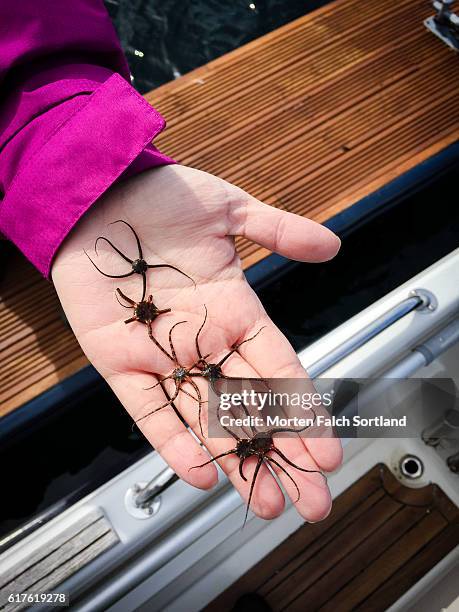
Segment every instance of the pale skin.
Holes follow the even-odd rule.
[[[94,366],[106,380],[135,421],[166,401],[160,387],[147,391],[157,380],[153,374],[167,376],[175,366],[150,342],[145,325],[136,322],[126,325],[122,322],[133,313],[119,306],[114,294],[116,286],[137,301],[141,297],[142,279],[138,274],[121,280],[102,277],[93,267],[84,252],[88,252],[105,272],[115,274],[129,273],[130,267],[104,243],[100,243],[97,257],[93,248],[96,236],[107,236],[128,256],[136,258],[136,245],[130,230],[122,224],[108,225],[119,218],[128,221],[137,231],[148,263],[168,263],[182,270],[196,281],[196,287],[185,277],[170,269],[149,270],[147,295],[153,294],[154,303],[161,309],[171,308],[172,312],[161,316],[153,324],[154,336],[167,348],[169,328],[177,321],[187,320],[174,329],[174,342],[181,364],[188,366],[196,361],[194,337],[202,321],[205,303],[210,314],[200,338],[201,348],[215,363],[236,343],[265,327],[255,340],[247,343],[225,363],[224,371],[228,376],[294,378],[307,376],[290,344],[267,315],[260,301],[246,281],[234,245],[234,236],[241,235],[273,251],[295,260],[310,262],[326,261],[337,254],[341,241],[322,225],[262,203],[237,187],[204,172],[177,165],[149,170],[112,188],[84,215],[60,248],[52,268],[52,278],[66,314],[79,343]],[[190,467],[204,463],[210,456],[185,427],[171,407],[166,407],[139,422],[139,427],[152,445],[183,480],[199,488],[208,489],[216,484],[218,476],[214,464],[190,471]],[[275,443],[295,463],[304,468],[333,471],[341,464],[342,452],[339,440],[328,437],[311,439],[294,436],[278,438]],[[299,486],[301,495],[295,506],[308,522],[326,518],[332,506],[328,485],[320,474],[308,474],[292,468],[290,472]],[[259,473],[250,509],[262,518],[270,519],[282,514],[285,501],[281,488],[264,465]],[[246,483],[239,477],[237,457],[229,456],[218,461],[244,500],[248,499],[251,478],[256,462],[255,458],[248,459],[245,469]],[[197,402],[180,393],[175,405],[200,439]],[[212,457],[234,447],[233,439],[206,438],[202,440]],[[289,479],[279,470],[278,476],[286,493],[295,501],[298,494]],[[207,397],[205,380],[198,379],[203,396]]]

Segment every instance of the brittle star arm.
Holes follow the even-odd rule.
[[[142,302],[145,298],[147,289],[147,283],[146,274],[145,272],[141,274],[142,278],[142,293],[141,300]]]
[[[150,321],[148,324],[147,322],[148,333],[149,337],[155,344],[163,353],[165,355],[173,362],[173,358],[168,352],[156,339],[153,335],[152,327],[152,323]],[[164,311],[167,312],[169,311]]]
[[[263,458],[275,465],[288,477],[295,487],[297,492],[297,498],[294,503],[298,502],[300,498],[300,492],[299,488],[297,484],[293,478],[281,464],[273,458],[267,455]]]
[[[156,383],[152,386],[151,387],[143,388],[143,390],[151,390],[155,388],[163,383],[168,380],[172,380],[175,378],[171,375],[162,378]]]
[[[125,274],[119,275],[114,275],[108,274],[102,271],[95,263],[89,255],[85,249],[84,251],[85,255],[86,255],[92,264],[98,272],[105,276],[109,278],[126,278],[134,274],[134,271],[132,270],[129,272]]]
[[[161,379],[155,384],[152,386],[147,388],[143,388],[143,390],[150,390],[155,388],[160,385],[162,386],[163,383],[168,380],[173,380],[177,382],[173,375],[168,376]],[[180,391],[199,403],[199,398],[194,396],[190,393],[185,390],[181,387],[180,386]],[[186,382],[190,382],[188,381],[184,381],[184,383]]]
[[[98,255],[97,247],[99,242],[100,241],[104,241],[112,247],[116,253],[118,253],[124,260],[132,265],[133,261],[133,260],[128,257],[114,244],[110,240],[103,236],[99,236],[96,240],[94,247],[94,249],[97,255]]]
[[[204,437],[204,435],[201,418],[203,400],[198,386],[190,377],[185,381],[192,386],[196,393],[197,397],[195,397],[184,389],[181,391],[198,402],[198,420],[202,437]]]
[[[271,451],[276,453],[289,465],[301,471],[308,473],[319,473],[326,481],[326,477],[325,475],[321,470],[315,469],[309,469],[303,468],[295,464],[286,457],[285,454],[278,449],[273,445],[271,449]]]
[[[123,220],[117,220],[111,223],[110,224],[110,225],[118,223],[122,223],[129,227],[133,234],[135,238],[137,244],[138,252],[139,259],[143,259],[143,254],[141,244],[137,234],[134,229],[127,221]],[[131,263],[133,262],[129,260],[125,257],[125,256],[120,253],[125,259]]]
[[[256,465],[251,484],[250,489],[245,516],[243,526],[244,527],[247,521],[248,514],[250,507],[252,497],[255,484],[259,471],[263,462],[263,457],[259,457]]]
[[[173,324],[169,331],[168,337],[169,341],[170,350],[171,350],[172,359],[177,367],[180,365],[178,362],[174,345],[172,339],[172,333],[175,328],[176,327],[181,324],[189,322],[184,320],[180,321]]]
[[[217,418],[219,423],[221,427],[231,435],[236,441],[240,441],[240,437],[229,428],[221,423],[221,407],[220,403],[218,403],[217,410]]]
[[[126,308],[131,308],[135,307],[135,301],[128,297],[118,288],[116,288],[115,296],[117,300],[120,305]],[[131,305],[129,306],[125,306],[127,305],[122,304],[118,298],[117,294],[123,299]]]
[[[225,456],[227,456],[231,454],[235,454],[237,449],[235,448],[220,454],[203,463],[199,465],[190,467],[188,471],[190,471],[194,469],[200,468],[212,463]]]
[[[172,265],[168,264],[147,264],[148,269],[159,268],[168,268],[178,272],[182,275],[191,280],[195,288],[196,288],[196,283],[193,278],[192,278],[184,272],[178,268]]]
[[[317,417],[315,410],[312,408],[308,409],[312,412],[314,416],[312,425],[311,423],[301,428],[292,428],[284,427],[274,428],[270,429],[268,433],[272,436],[278,433],[300,433],[311,427],[314,423],[316,421]]]
[[[240,458],[239,467],[239,473],[242,479],[246,482],[247,482],[247,478],[245,476],[243,472],[243,467],[246,457],[242,457]]]
[[[204,319],[196,335],[195,340],[196,351],[199,359],[197,363],[201,363],[200,362],[205,360],[201,352],[199,344],[199,337],[202,330],[206,322],[208,314],[207,308],[205,304],[204,303],[205,314]]]
[[[137,423],[158,411],[168,406],[173,404],[173,403],[177,397],[180,390],[180,386],[176,383],[176,388],[173,395],[169,400],[169,401],[165,403],[144,415],[135,421],[135,423]]]
[[[226,360],[244,344],[256,338],[261,331],[266,327],[264,326],[263,326],[252,336],[234,345],[231,349],[216,365],[220,367],[224,364]]]

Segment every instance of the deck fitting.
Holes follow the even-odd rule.
[[[455,51],[459,51],[459,16],[451,10],[454,0],[434,0],[433,6],[437,11],[436,15],[430,17],[424,21],[425,26],[435,35]]]

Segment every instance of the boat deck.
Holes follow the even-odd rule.
[[[294,612],[313,611],[342,612],[361,611],[384,612],[455,547],[459,540],[459,511],[453,502],[435,485],[415,489],[402,486],[383,464],[374,467],[336,499],[329,517],[318,524],[306,524],[301,527],[205,608],[206,612],[256,609],[255,606],[236,604],[240,597],[256,594],[264,599],[270,609]]]
[[[459,56],[426,30],[422,21],[433,12],[426,0],[338,0],[145,95],[168,120],[168,129],[156,140],[159,147],[180,162],[218,175],[240,186],[267,203],[324,222],[442,150],[459,139]],[[7,275],[0,285],[0,415],[7,413],[88,364],[58,312],[58,301],[51,286],[18,255],[8,265]],[[245,269],[263,259],[269,252],[244,239],[237,239],[237,245]]]

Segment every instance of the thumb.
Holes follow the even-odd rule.
[[[331,231],[322,225],[311,220],[289,212],[283,211],[261,202],[252,196],[245,194],[245,205],[243,221],[234,232],[272,251],[291,259],[309,262],[317,262],[326,261],[334,257],[339,250],[341,243],[340,239]]]

